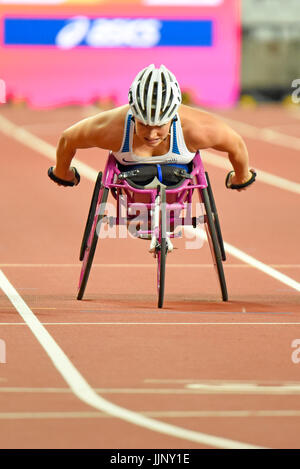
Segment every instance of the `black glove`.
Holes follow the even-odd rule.
[[[227,175],[225,183],[226,187],[230,189],[241,189],[246,187],[253,183],[255,181],[257,173],[252,169],[250,171],[252,174],[251,178],[249,180],[242,184],[230,184],[230,182],[231,174],[235,172],[234,171],[230,171]]]
[[[75,180],[71,181],[67,181],[57,177],[53,172],[53,167],[50,167],[48,170],[48,177],[55,182],[63,186],[67,186],[71,187],[79,184],[80,180],[80,176],[76,168],[74,167],[69,168],[74,172]]]

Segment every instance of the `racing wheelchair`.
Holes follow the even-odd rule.
[[[152,239],[153,251],[157,264],[157,282],[158,308],[163,308],[166,271],[166,259],[168,254],[170,238],[181,236],[176,229],[181,226],[190,226],[195,228],[200,223],[204,224],[211,253],[220,288],[222,301],[228,301],[228,296],[223,267],[223,262],[226,258],[220,225],[212,190],[207,172],[205,172],[199,152],[197,152],[191,164],[191,171],[182,178],[180,183],[169,186],[159,183],[156,187],[148,188],[133,181],[134,170],[122,171],[112,152],[110,152],[103,174],[99,172],[94,188],[80,250],[80,259],[82,266],[79,281],[77,300],[83,299],[89,276],[102,225],[108,222],[110,226],[127,225],[137,218],[136,214],[146,210],[146,222],[136,225],[135,235],[137,238]],[[192,209],[192,199],[194,191],[198,192],[199,201],[204,210],[200,217],[193,216]],[[116,216],[108,216],[105,211],[109,192],[117,202]],[[183,219],[182,215],[183,211],[185,215]]]

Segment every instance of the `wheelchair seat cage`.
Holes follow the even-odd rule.
[[[156,187],[146,188],[130,181],[130,176],[135,175],[135,168],[122,173],[112,152],[110,152],[103,175],[99,173],[96,181],[80,250],[80,259],[82,263],[77,299],[82,300],[89,276],[102,223],[109,222],[110,226],[126,225],[136,218],[136,213],[146,213],[147,218],[146,223],[136,229],[134,235],[139,238],[152,239],[151,244],[157,263],[157,281],[158,307],[163,308],[166,262],[169,246],[169,239],[180,236],[176,231],[176,226],[189,225],[195,228],[200,218],[204,223],[215,269],[220,287],[222,300],[227,302],[228,296],[222,261],[226,260],[221,230],[212,190],[207,172],[205,172],[199,152],[194,157],[190,174],[179,170],[177,175],[183,178],[179,184],[168,186],[158,183]],[[192,200],[194,191],[198,192],[200,203],[204,206],[205,212],[203,217],[193,217],[192,210]],[[116,217],[107,217],[105,213],[105,207],[110,192],[117,204]],[[184,217],[180,216],[183,210],[185,213]]]

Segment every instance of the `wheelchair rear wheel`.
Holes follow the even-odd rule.
[[[80,250],[80,254],[79,258],[81,262],[83,260],[87,242],[93,223],[96,207],[101,186],[102,176],[102,172],[99,172],[97,178],[94,188],[88,215],[85,228],[83,237]]]
[[[212,212],[216,230],[217,235],[221,252],[222,260],[224,261],[226,260],[226,256],[224,247],[222,234],[219,219],[215,202],[210,182],[209,177],[207,172],[205,172],[206,177],[208,185],[207,188],[209,198]]]
[[[89,276],[95,252],[101,228],[101,226],[104,216],[105,208],[108,196],[109,189],[104,187],[99,189],[98,194],[98,199],[95,208],[91,206],[91,212],[90,217],[92,221],[92,225],[85,244],[85,248],[83,254],[83,262],[80,276],[77,299],[81,300],[83,297]],[[97,186],[98,179],[96,183]]]
[[[215,268],[218,278],[220,286],[223,301],[228,301],[228,295],[225,277],[223,268],[222,259],[222,255],[218,237],[214,219],[210,201],[209,194],[207,188],[201,189],[201,194],[205,209],[206,213],[205,220],[205,225],[209,244]]]

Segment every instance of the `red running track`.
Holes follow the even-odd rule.
[[[54,146],[62,130],[95,110],[76,107],[40,112],[2,106],[1,115],[18,126],[4,133],[4,123],[0,121],[2,154],[1,177],[1,270],[94,392],[109,402],[148,418],[179,428],[179,436],[154,431],[106,413],[76,397],[24,320],[3,292],[0,304],[0,338],[6,349],[5,363],[0,363],[0,448],[207,448],[238,447],[239,443],[255,447],[282,448],[299,448],[300,390],[298,354],[291,342],[300,339],[299,292],[229,254],[225,269],[230,301],[222,303],[207,244],[198,250],[186,250],[184,240],[175,240],[177,249],[168,256],[165,304],[164,310],[157,310],[155,261],[147,251],[147,242],[129,238],[122,240],[106,239],[99,242],[84,301],[75,301],[80,267],[78,253],[93,186],[91,181],[83,177],[79,187],[72,189],[58,188],[45,175],[52,161],[45,156],[45,148],[33,141],[33,149],[24,142],[31,134]],[[220,217],[225,241],[300,283],[299,237],[299,194],[265,184],[261,179],[246,192],[227,191],[224,186],[226,171],[208,163],[206,167],[210,176]],[[293,144],[287,139],[275,144],[254,136],[245,136],[252,166],[299,184],[299,151],[293,146],[297,139],[298,114],[279,107],[262,107],[255,110],[239,109],[223,112],[222,117],[260,129],[272,128],[275,132],[296,138]],[[103,169],[107,152],[92,149],[78,152],[77,158],[97,170]],[[180,429],[190,430],[199,436],[197,441],[186,436]],[[26,129],[26,136],[15,132]]]

